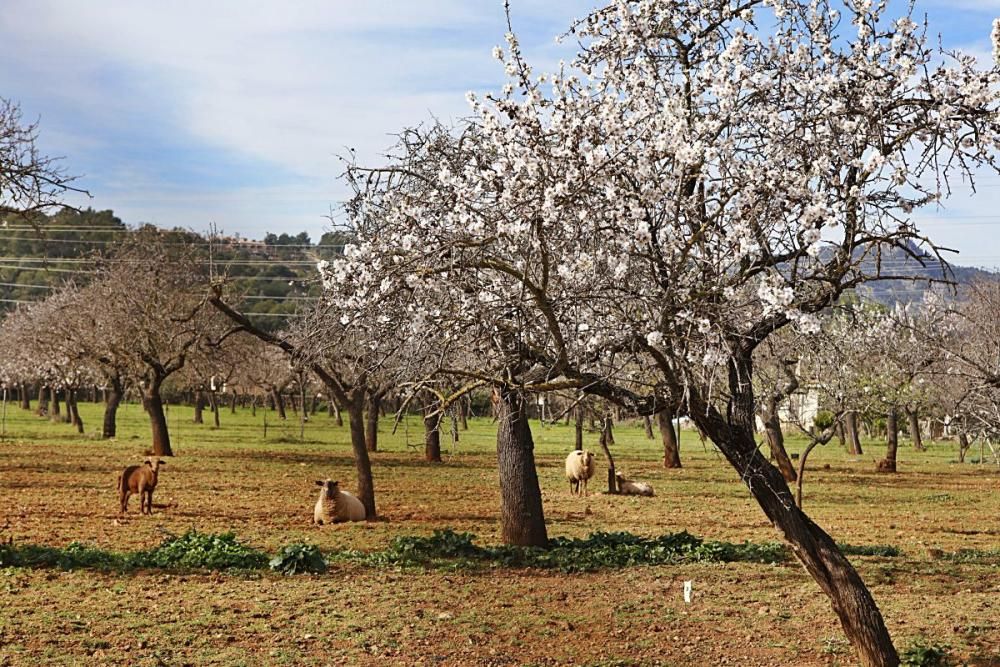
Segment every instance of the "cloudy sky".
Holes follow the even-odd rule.
[[[506,31],[502,0],[170,0],[3,0],[0,33],[4,54],[0,75],[0,95],[19,101],[26,118],[40,120],[42,145],[47,153],[65,156],[65,165],[94,196],[86,205],[112,209],[129,224],[144,222],[204,230],[213,222],[224,232],[259,238],[266,232],[309,232],[315,241],[327,226],[326,214],[345,196],[338,156],[356,148],[363,162],[375,163],[398,129],[431,118],[454,119],[466,113],[465,92],[493,90],[502,85],[502,71],[489,52]],[[958,188],[955,198],[924,225],[934,238],[963,251],[958,263],[980,266],[1000,266],[1000,175],[983,175],[980,195],[972,199],[967,188]],[[596,3],[591,0],[511,0],[514,21],[528,57],[545,69],[566,53],[552,39]],[[988,54],[990,21],[1000,14],[1000,0],[924,0],[917,4],[947,46]]]

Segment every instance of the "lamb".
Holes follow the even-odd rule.
[[[593,476],[595,471],[594,454],[585,450],[575,450],[567,456],[565,467],[566,477],[569,482],[571,494],[580,494],[582,489],[582,493],[586,496],[587,490],[587,482]]]
[[[631,481],[625,478],[623,474],[618,473],[615,475],[618,485],[619,493],[623,495],[635,495],[653,497],[655,494],[652,487],[648,483],[642,482]]]
[[[364,506],[360,500],[349,492],[339,489],[339,481],[324,480],[326,481],[316,480],[316,485],[322,487],[314,509],[313,523],[320,525],[327,523],[334,523],[352,521],[362,521],[366,519],[366,512]]]
[[[128,501],[131,494],[138,494],[140,498],[140,514],[152,514],[152,501],[153,493],[158,481],[158,468],[166,463],[158,458],[154,461],[147,459],[140,465],[126,467],[118,477],[117,488],[119,493],[120,509],[121,514],[126,513]]]

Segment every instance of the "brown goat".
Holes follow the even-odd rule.
[[[138,494],[140,498],[140,514],[152,514],[152,496],[158,480],[158,467],[167,463],[157,458],[153,463],[148,458],[142,465],[130,466],[120,473],[118,479],[118,488],[120,503],[120,510],[122,514],[126,513],[128,501],[131,494]]]

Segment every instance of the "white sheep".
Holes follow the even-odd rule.
[[[319,497],[315,505],[313,521],[315,524],[334,523],[352,521],[362,521],[366,519],[366,512],[364,506],[360,500],[349,492],[339,489],[339,481],[324,480],[326,481],[316,480],[316,485],[321,487]]]
[[[575,450],[567,456],[565,467],[566,477],[570,484],[571,494],[578,494],[582,492],[585,496],[587,492],[587,482],[593,476],[595,471],[594,454],[585,450]]]
[[[647,483],[627,480],[622,473],[616,473],[616,478],[620,494],[625,495],[635,495],[653,497],[655,494],[652,487]]]

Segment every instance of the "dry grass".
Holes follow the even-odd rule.
[[[527,570],[468,572],[374,570],[345,564],[317,577],[148,572],[124,575],[82,571],[0,569],[0,664],[317,664],[848,665],[854,662],[827,601],[798,566],[738,564],[646,567],[573,575]],[[124,520],[117,513],[114,481],[119,468],[139,460],[149,440],[140,407],[125,408],[117,442],[77,437],[67,425],[53,425],[11,408],[0,448],[0,528],[0,538],[62,546],[76,539],[116,551],[148,548],[162,541],[164,531],[235,531],[244,541],[271,552],[291,542],[310,541],[325,549],[381,549],[400,534],[426,534],[443,527],[476,533],[481,543],[497,542],[497,489],[491,423],[478,419],[441,466],[421,463],[422,427],[416,418],[395,436],[382,432],[382,451],[374,456],[380,523],[316,528],[310,524],[316,479],[329,476],[355,486],[346,428],[338,429],[322,414],[306,425],[306,443],[297,442],[298,424],[269,425],[268,440],[262,440],[262,415],[222,413],[223,429],[190,424],[190,410],[173,407],[170,417],[177,455],[162,471],[152,517],[139,517],[136,498]],[[834,444],[813,454],[806,484],[806,510],[842,543],[895,545],[905,552],[901,558],[855,558],[901,649],[918,636],[951,646],[955,656],[971,664],[1000,664],[1000,584],[995,563],[957,563],[933,558],[930,550],[999,549],[997,467],[954,464],[952,444],[939,443],[924,455],[903,448],[899,475],[876,475],[871,461],[882,454],[874,443],[861,461],[852,461]],[[550,535],[583,536],[597,530],[625,530],[648,536],[685,529],[703,538],[770,542],[777,537],[726,464],[685,432],[682,471],[662,470],[656,445],[635,428],[619,428],[616,455],[628,476],[651,482],[658,495],[652,499],[607,496],[571,497],[562,476],[562,461],[573,440],[571,428],[533,426]],[[694,580],[693,604],[681,599],[683,580]],[[88,425],[98,425],[97,406],[83,406]],[[603,463],[590,489],[601,487]]]

